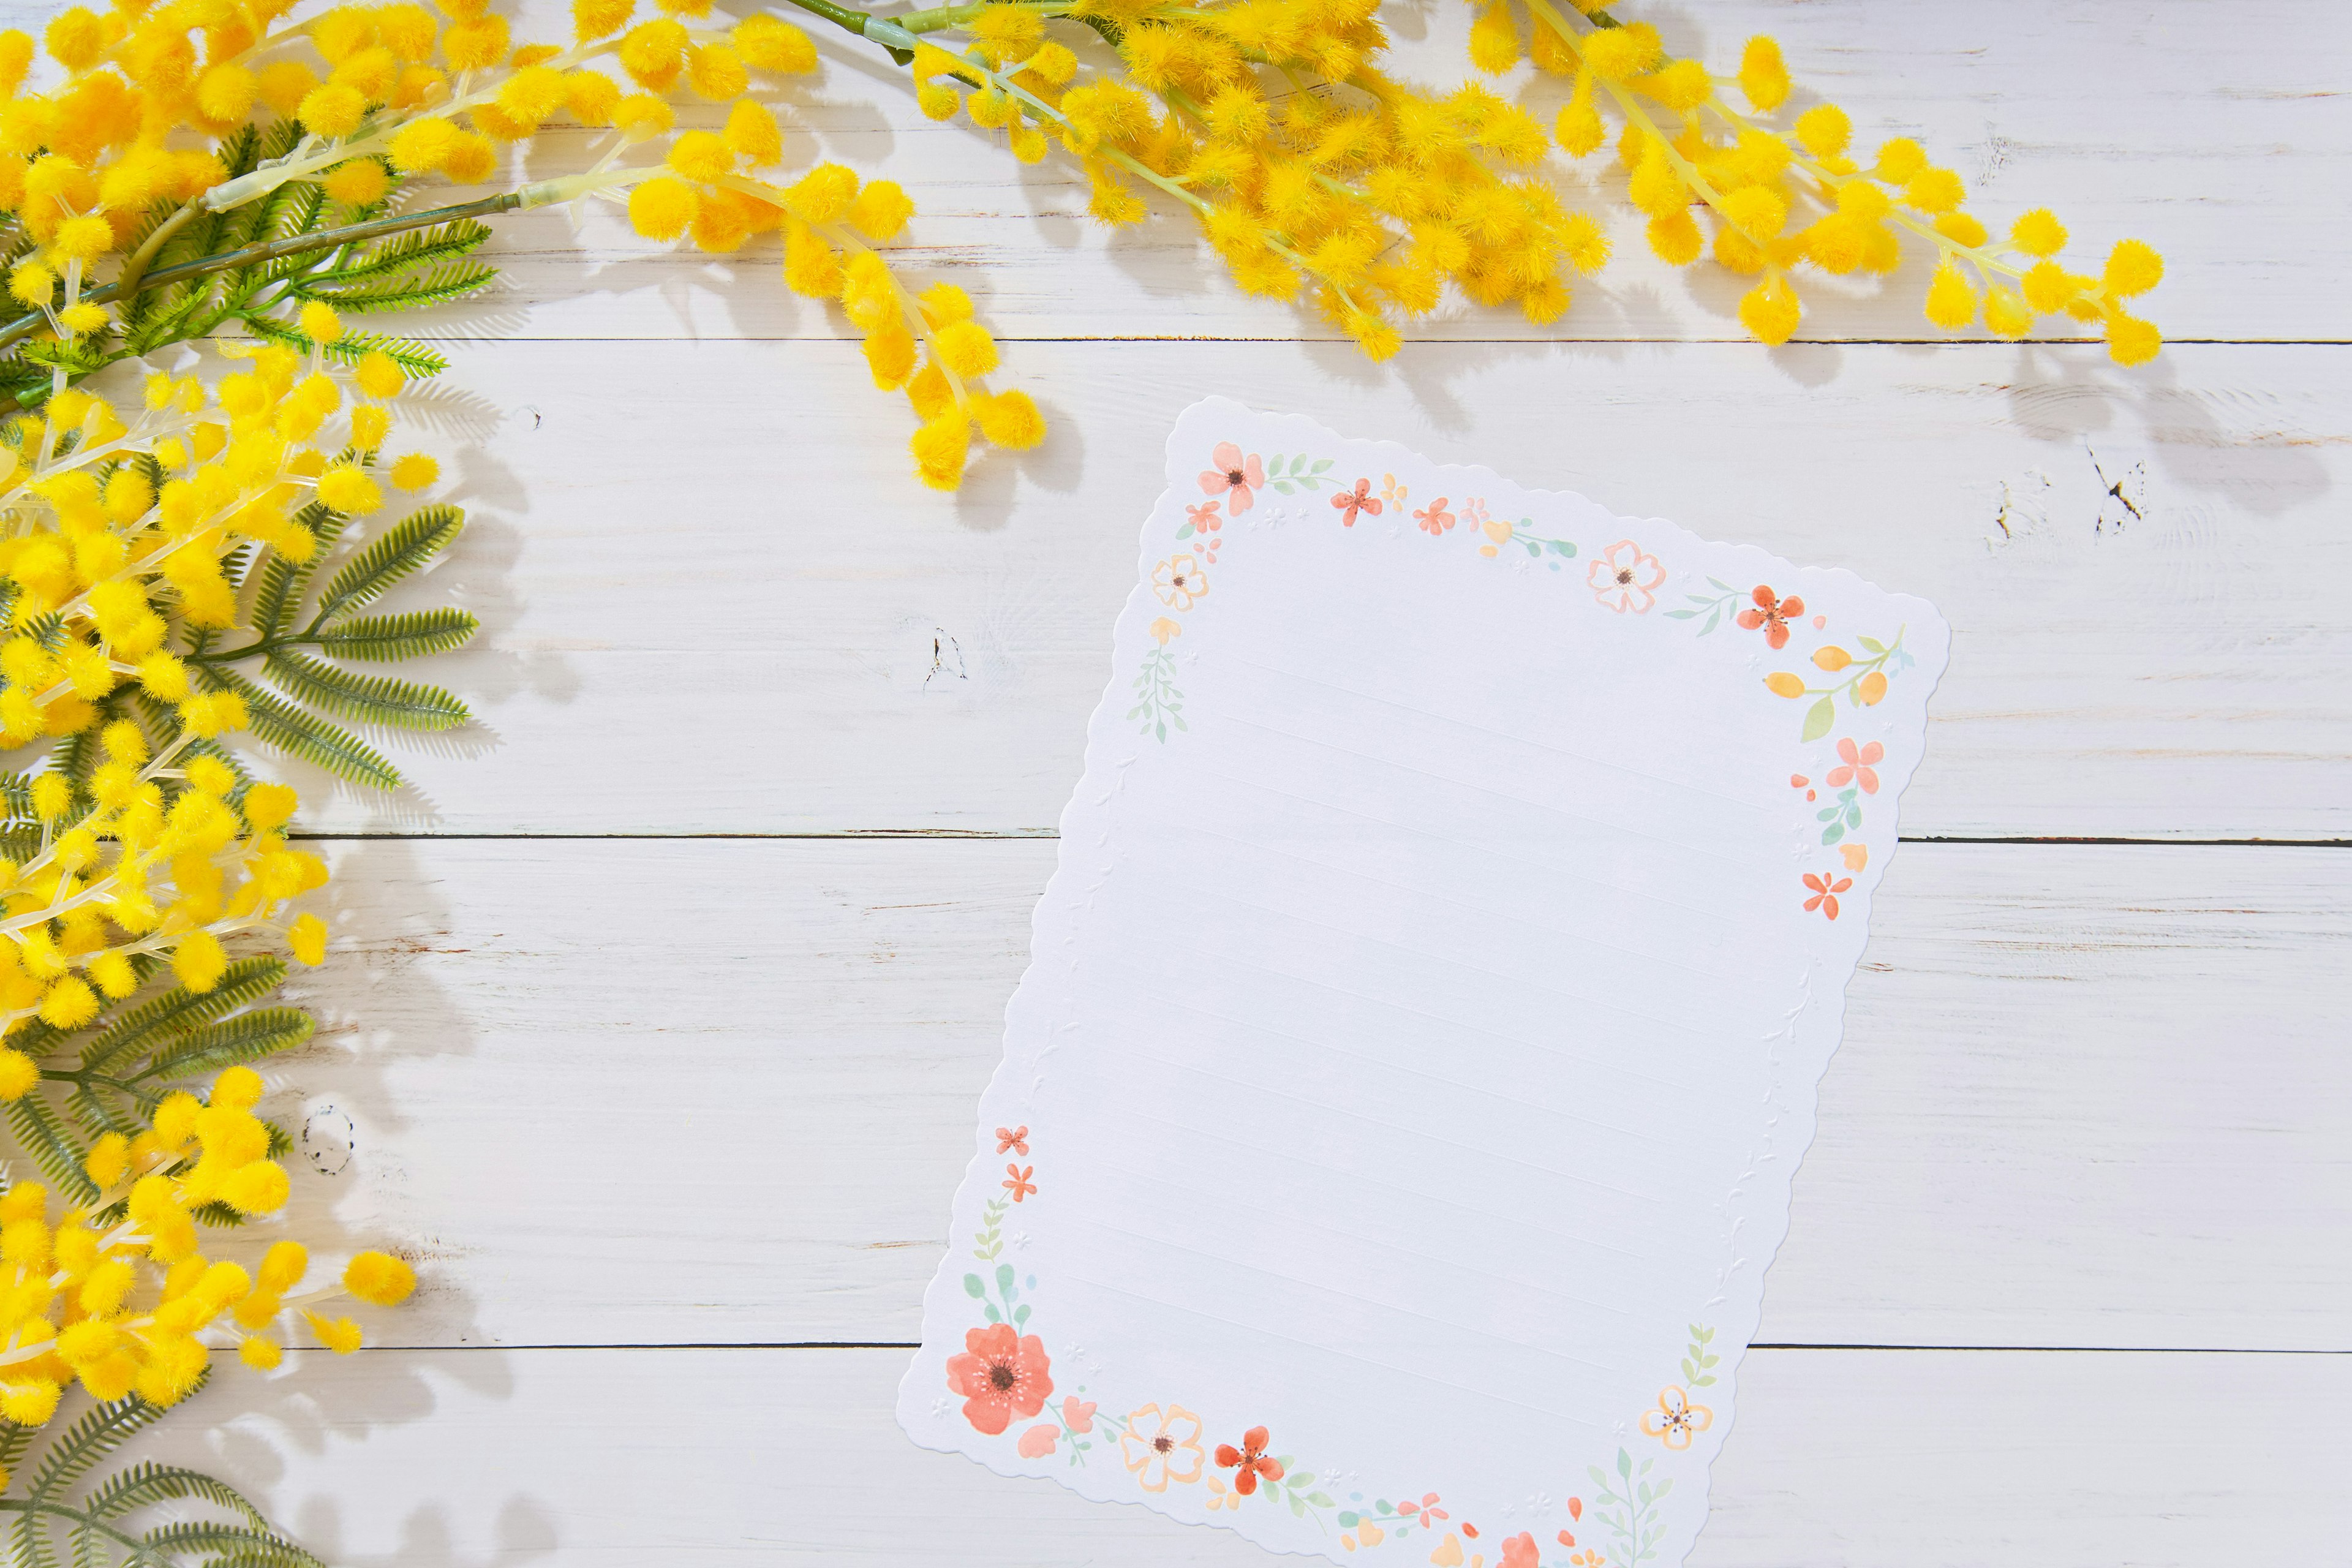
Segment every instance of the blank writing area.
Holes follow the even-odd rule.
[[[1790,900],[1791,813],[1759,769],[1729,767],[1760,704],[1727,652],[1598,611],[1575,581],[1467,560],[1411,570],[1412,540],[1349,540],[1339,552],[1287,531],[1248,536],[1250,561],[1182,668],[1197,724],[1121,773],[1084,827],[1105,853],[1069,894],[1080,906],[1038,957],[1054,1005],[1013,1023],[1035,1051],[1034,1121],[1052,1133],[1056,1190],[1032,1228],[1055,1273],[1039,1294],[1120,1398],[1175,1400],[1229,1427],[1276,1421],[1276,1447],[1358,1467],[1367,1486],[1429,1487],[1496,1506],[1582,1473],[1671,1377],[1693,1323],[1721,1300],[1738,1239],[1728,1200],[1768,1145],[1793,1022],[1817,990]],[[1335,660],[1335,627],[1297,613],[1315,602],[1343,604],[1349,624],[1399,627]]]

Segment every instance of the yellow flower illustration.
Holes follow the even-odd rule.
[[[1155,571],[1153,580],[1155,591],[1163,603],[1181,612],[1188,610],[1209,591],[1208,578],[1195,557],[1189,552],[1177,554],[1159,564]]]
[[[1641,1429],[1647,1435],[1661,1438],[1668,1449],[1682,1450],[1690,1447],[1694,1434],[1706,1430],[1711,1426],[1712,1413],[1709,1407],[1689,1404],[1685,1389],[1671,1385],[1660,1391],[1657,1408],[1643,1413]]]
[[[1180,623],[1169,617],[1163,616],[1156,619],[1147,630],[1159,645],[1164,647],[1173,638],[1181,635],[1182,629]]]
[[[1177,1405],[1162,1408],[1154,1403],[1131,1412],[1119,1440],[1123,1462],[1146,1491],[1164,1492],[1171,1481],[1189,1484],[1200,1479],[1206,1458],[1199,1442],[1202,1425],[1198,1415]]]

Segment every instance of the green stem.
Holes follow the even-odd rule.
[[[163,247],[181,227],[205,210],[198,201],[189,201],[157,226],[125,262],[112,288],[111,297],[125,298],[137,291],[141,279]]]
[[[46,1515],[70,1521],[78,1525],[105,1535],[124,1547],[132,1551],[139,1561],[155,1561],[154,1556],[139,1537],[112,1528],[85,1511],[59,1505],[24,1500],[0,1499],[0,1511],[11,1511],[35,1515]]]
[[[877,19],[873,14],[835,4],[831,0],[791,0],[792,4],[831,23],[856,37],[864,37],[866,24]]]
[[[157,270],[130,272],[130,291],[137,292],[287,257],[334,247],[354,244],[417,227],[513,210],[527,205],[528,188],[457,205],[378,219],[263,242]],[[36,311],[0,329],[0,351],[13,345],[46,324],[46,317]],[[124,297],[123,284],[118,283],[83,297],[89,302],[104,304]]]

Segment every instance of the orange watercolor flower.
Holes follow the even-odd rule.
[[[1006,1168],[1009,1177],[999,1184],[1010,1192],[1015,1204],[1024,1201],[1027,1195],[1038,1190],[1036,1184],[1030,1179],[1034,1173],[1034,1166],[1022,1166],[1008,1163]]]
[[[1285,1472],[1281,1463],[1265,1453],[1269,1441],[1268,1428],[1258,1426],[1244,1432],[1240,1449],[1223,1443],[1216,1448],[1216,1461],[1221,1468],[1239,1469],[1233,1484],[1235,1491],[1245,1496],[1255,1492],[1261,1477],[1268,1482],[1279,1481]]]
[[[996,1130],[998,1143],[996,1152],[1001,1154],[1010,1152],[1026,1155],[1029,1152],[1027,1142],[1028,1128],[1024,1125],[1011,1129],[1001,1127]]]
[[[1769,647],[1776,650],[1785,647],[1790,636],[1788,622],[1801,616],[1804,611],[1803,599],[1794,595],[1777,600],[1773,588],[1759,584],[1752,590],[1753,607],[1741,610],[1735,617],[1736,624],[1746,629],[1763,627]]]
[[[1145,1491],[1164,1492],[1171,1481],[1187,1484],[1200,1480],[1206,1459],[1199,1440],[1202,1426],[1198,1415],[1172,1404],[1164,1409],[1155,1402],[1130,1413],[1118,1440],[1123,1462]]]
[[[1199,562],[1191,553],[1178,553],[1159,563],[1154,574],[1154,591],[1163,603],[1181,612],[1187,611],[1210,591],[1208,579]]]
[[[1370,481],[1366,478],[1359,478],[1352,491],[1343,489],[1330,497],[1330,504],[1343,513],[1343,525],[1352,527],[1360,513],[1377,516],[1384,510],[1382,499],[1369,495]]]
[[[1833,882],[1824,876],[1807,872],[1802,879],[1804,885],[1815,895],[1805,901],[1803,908],[1807,913],[1822,908],[1827,919],[1833,921],[1838,917],[1840,906],[1838,897],[1853,887],[1852,877],[1835,879]]]
[[[1706,1431],[1712,1424],[1712,1411],[1706,1406],[1691,1405],[1683,1387],[1670,1385],[1660,1392],[1657,1408],[1643,1413],[1641,1429],[1647,1435],[1661,1438],[1669,1449],[1681,1450],[1690,1447],[1694,1434]]]

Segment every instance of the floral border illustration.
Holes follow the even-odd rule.
[[[1170,553],[1153,568],[1151,588],[1166,610],[1146,628],[1152,642],[1131,685],[1135,701],[1126,717],[1164,745],[1171,731],[1189,731],[1173,648],[1192,612],[1207,602],[1227,522],[1252,510],[1262,492],[1324,494],[1341,527],[1353,528],[1361,517],[1410,516],[1426,540],[1475,540],[1484,559],[1524,556],[1557,571],[1581,553],[1577,542],[1539,533],[1531,519],[1496,519],[1483,497],[1440,497],[1412,509],[1409,489],[1392,474],[1346,479],[1333,477],[1339,459],[1303,453],[1261,456],[1231,440],[1216,443],[1196,480],[1205,500],[1189,506]],[[1817,807],[1821,847],[1836,853],[1799,874],[1801,910],[1833,921],[1872,853],[1862,835],[1867,800],[1877,795],[1883,743],[1836,735],[1841,696],[1850,714],[1882,702],[1894,678],[1915,664],[1900,626],[1889,639],[1856,634],[1850,648],[1838,639],[1820,638],[1808,654],[1790,646],[1827,630],[1830,615],[1762,584],[1745,590],[1708,575],[1708,592],[1686,592],[1684,605],[1662,612],[1667,619],[1703,620],[1695,634],[1704,638],[1723,626],[1759,635],[1769,652],[1801,658],[1811,670],[1776,669],[1761,682],[1775,698],[1805,702],[1790,785]],[[1669,574],[1661,560],[1627,537],[1586,555],[1585,584],[1595,604],[1622,616],[1650,614]],[[1810,747],[1830,740],[1833,762]]]
[[[1019,1458],[1036,1461],[1062,1452],[1072,1468],[1113,1458],[1139,1491],[1159,1496],[1192,1486],[1212,1521],[1248,1507],[1272,1506],[1318,1524],[1348,1552],[1399,1547],[1418,1538],[1434,1568],[1633,1568],[1654,1558],[1667,1531],[1661,1509],[1676,1479],[1653,1474],[1660,1458],[1683,1454],[1713,1425],[1713,1411],[1692,1395],[1717,1382],[1713,1329],[1692,1324],[1679,1384],[1667,1385],[1633,1424],[1664,1451],[1640,1456],[1620,1445],[1612,1469],[1591,1465],[1592,1498],[1538,1499],[1549,1540],[1539,1542],[1534,1529],[1491,1536],[1468,1516],[1456,1517],[1438,1493],[1333,1497],[1328,1479],[1275,1448],[1268,1426],[1219,1421],[1171,1400],[1109,1401],[1083,1384],[1058,1392],[1045,1340],[1032,1328],[1039,1279],[1003,1260],[1006,1218],[1042,1191],[1026,1124],[995,1129],[998,1155],[1009,1155],[998,1195],[986,1203],[970,1255],[982,1266],[961,1280],[982,1321],[965,1333],[965,1348],[945,1360],[946,1394],[935,1400],[933,1415],[944,1418],[961,1400],[962,1418],[983,1436],[1008,1440]],[[1232,1441],[1212,1442],[1211,1433],[1232,1433]]]

